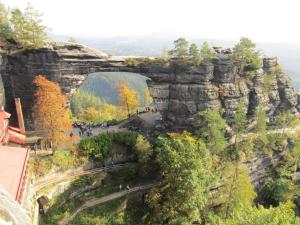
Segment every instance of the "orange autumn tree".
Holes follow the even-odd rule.
[[[117,86],[118,96],[119,106],[124,109],[126,109],[128,115],[129,117],[131,113],[139,107],[139,97],[137,92],[129,87],[126,83],[122,82],[119,82]]]
[[[66,134],[66,131],[72,130],[72,124],[70,114],[66,106],[67,102],[67,98],[62,93],[59,84],[48,80],[41,75],[39,75],[34,79],[33,83],[36,87],[36,91],[34,95],[35,96],[35,100],[33,108],[33,114],[35,121],[34,126],[36,130],[41,130],[45,131],[48,139],[53,145],[53,149],[56,149],[59,144],[69,140],[69,135]]]

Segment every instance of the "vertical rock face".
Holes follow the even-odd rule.
[[[5,72],[6,64],[6,58],[4,52],[5,51],[0,48],[0,106],[4,106],[5,104],[5,92],[4,85],[2,80],[2,76]]]
[[[139,73],[151,78],[147,83],[158,109],[162,112],[164,121],[173,128],[191,128],[198,112],[210,108],[222,111],[229,123],[242,99],[249,114],[254,114],[258,107],[264,107],[270,116],[278,114],[280,111],[289,110],[294,113],[298,113],[299,106],[298,97],[292,86],[289,78],[278,67],[276,57],[262,57],[261,67],[254,71],[245,71],[238,65],[232,64],[230,57],[231,51],[218,49],[218,58],[210,62],[204,62],[198,66],[192,66],[171,62],[160,64],[140,62],[135,65],[127,65],[125,58],[121,57],[111,57],[103,53],[78,44],[62,43],[54,43],[42,49],[20,51],[6,56],[5,64],[2,68],[2,76],[6,92],[7,105],[9,106],[15,96],[22,99],[24,112],[27,122],[30,121],[30,110],[32,106],[34,89],[32,82],[35,77],[40,74],[51,80],[59,83],[64,93],[70,97],[90,73],[97,72],[118,72],[122,71]]]
[[[172,128],[182,128],[193,127],[197,113],[202,110],[213,109],[221,111],[229,123],[231,121],[240,101],[243,102],[249,115],[254,115],[255,111],[260,107],[264,108],[271,117],[283,111],[289,110],[297,115],[299,106],[297,95],[288,76],[281,71],[276,57],[263,57],[260,68],[256,70],[245,70],[236,65],[232,64],[229,58],[231,53],[220,50],[217,59],[209,63],[204,63],[194,68],[189,68],[186,72],[175,73],[172,75],[173,79],[168,80],[168,84],[152,77],[153,88],[153,96],[157,102],[163,103],[163,106],[158,105],[163,113],[165,119]],[[162,83],[161,87],[158,83]],[[158,93],[163,91],[163,94]]]

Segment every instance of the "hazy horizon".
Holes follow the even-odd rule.
[[[54,0],[50,1],[40,0],[1,0],[10,7],[14,7],[25,8],[28,2],[35,8],[44,14],[43,17],[44,24],[48,26],[51,30],[51,35],[62,35],[89,38],[142,37],[146,36],[157,37],[176,37],[183,36],[189,39],[211,39],[237,41],[242,36],[251,38],[256,42],[279,43],[300,43],[300,31],[290,27],[297,27],[300,19],[300,15],[298,11],[300,3],[293,0],[262,1],[258,0],[244,0],[246,1],[232,0],[225,1],[219,0],[205,0],[203,1],[191,0],[184,2],[177,0],[167,0],[163,1],[155,0],[150,1],[136,0],[130,0],[126,1],[118,0],[104,0],[68,1]]]

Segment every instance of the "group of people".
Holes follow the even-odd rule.
[[[79,130],[79,136],[84,136],[88,137],[93,136],[93,128],[109,128],[110,124],[106,122],[102,123],[90,123],[78,122],[74,122],[73,125],[74,128],[78,128]]]

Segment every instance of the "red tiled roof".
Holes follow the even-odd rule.
[[[11,114],[7,112],[2,109],[0,109],[0,117],[6,119],[10,118]]]
[[[15,143],[19,144],[23,144],[25,143],[25,139],[26,139],[25,135],[21,134],[19,129],[17,128],[16,128],[9,126],[8,129],[9,141]]]
[[[26,172],[26,169],[28,157],[28,152],[29,150],[25,148],[17,147],[1,146],[0,149],[0,184],[2,184],[7,191],[12,195],[12,197],[18,200],[20,192],[22,188],[22,184],[24,176]]]

